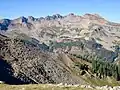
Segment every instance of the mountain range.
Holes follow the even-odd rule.
[[[1,75],[0,77],[0,81],[4,81],[8,83],[14,83],[12,84],[19,83],[17,84],[24,83],[62,83],[60,82],[67,83],[71,83],[73,84],[78,83],[82,83],[89,84],[83,78],[79,78],[79,75],[75,75],[75,73],[86,73],[88,77],[89,75],[92,76],[96,77],[91,73],[91,60],[94,59],[98,59],[102,61],[113,63],[119,63],[120,57],[120,24],[118,23],[111,22],[109,21],[97,14],[86,14],[82,16],[76,15],[74,13],[70,13],[69,15],[63,16],[59,14],[54,15],[45,17],[35,18],[32,16],[25,17],[23,16],[12,20],[8,19],[1,19],[0,22],[0,62],[1,68],[0,72],[5,74],[7,76],[5,77]],[[78,62],[83,64],[86,65],[89,70],[81,70],[81,72],[77,72],[79,71],[78,67],[75,66]],[[11,78],[7,80],[6,81],[6,77]],[[12,82],[9,81],[14,81]]]
[[[74,42],[82,40],[82,39],[86,41],[93,41],[99,44],[101,44],[102,48],[104,48],[109,51],[114,52],[115,50],[115,48],[114,47],[119,44],[120,38],[120,25],[119,23],[115,23],[108,21],[99,15],[97,14],[86,14],[82,16],[76,15],[72,13],[68,14],[70,15],[63,16],[59,14],[58,14],[51,16],[37,18],[31,17],[33,16],[28,16],[28,18],[24,17],[23,16],[13,20],[5,19],[0,20],[0,32],[6,34],[6,35],[14,37],[15,33],[23,33],[30,37],[37,39],[39,42],[40,43],[44,43],[48,45],[48,47],[51,43],[59,42],[57,43],[64,42]],[[74,51],[70,50],[68,50],[72,52]]]

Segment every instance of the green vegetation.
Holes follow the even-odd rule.
[[[82,50],[84,48],[84,44],[83,43],[79,41],[74,41],[76,42],[58,42],[60,43],[56,42],[52,42],[50,45],[54,48],[63,48],[67,47],[67,46],[71,48],[73,46],[80,46]]]
[[[116,53],[120,53],[120,45],[119,44],[114,46],[113,46],[116,52]]]
[[[103,41],[99,38],[95,38],[99,41]]]
[[[78,66],[80,70],[84,70],[88,71],[88,65],[79,63],[76,63],[75,66]]]
[[[75,66],[77,66],[81,69],[80,70],[90,71],[92,74],[93,75],[94,75],[100,79],[101,79],[101,80],[106,78],[109,77],[113,78],[117,81],[119,81],[120,79],[120,65],[117,65],[117,64],[106,61],[101,58],[96,56],[86,55],[83,56],[74,54],[73,56],[74,56],[81,59],[82,60],[83,60],[90,63],[92,67],[89,67],[88,65],[80,63],[76,63]]]
[[[73,54],[73,56],[74,56],[81,59],[91,63],[91,62],[94,57],[95,56],[92,56],[88,54],[83,55],[79,55]]]
[[[103,61],[97,60],[93,60],[92,63],[92,69],[94,74],[95,72],[96,76],[98,76],[100,78],[104,78],[108,76],[110,77],[114,77],[118,82],[120,79],[120,66],[115,64]]]

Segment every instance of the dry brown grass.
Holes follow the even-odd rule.
[[[0,84],[0,90],[95,90],[93,89],[88,89],[82,88],[78,86],[79,87],[63,87],[51,85],[40,84],[36,85],[34,84],[33,86],[32,84],[26,85],[12,85]]]

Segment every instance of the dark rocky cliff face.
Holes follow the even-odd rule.
[[[4,60],[0,59],[0,81],[4,81],[5,83],[14,84],[22,84],[25,83],[20,80],[14,77],[12,71],[12,67]]]

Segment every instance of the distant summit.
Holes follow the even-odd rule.
[[[55,22],[59,21],[64,24],[67,22],[65,22],[66,20],[69,21],[70,19],[70,21],[74,19],[74,23],[75,25],[76,21],[79,21],[79,23],[83,23],[80,21],[89,22],[95,23],[93,22],[97,23],[96,22],[102,23],[100,22],[105,23],[107,23],[107,21],[99,15],[97,14],[88,14],[88,13],[82,16],[76,15],[73,13],[71,13],[65,16],[63,16],[59,14],[55,14],[51,16],[47,15],[49,16],[44,17],[36,18],[32,16],[25,17],[23,16],[20,17],[12,20],[8,19],[1,19],[0,22],[0,29],[3,30],[7,30],[7,28],[10,29],[8,28],[10,24],[10,27],[12,23],[12,25],[17,24],[19,23],[20,24],[24,23],[25,24],[31,23],[34,24],[34,22],[39,22],[40,25],[43,21],[45,25],[45,22],[46,24],[47,26],[48,24],[44,21],[54,20],[58,20]],[[89,20],[87,21],[83,20],[85,19]],[[68,19],[69,16],[69,20]],[[41,19],[42,21],[41,23]],[[92,21],[93,20],[95,21]]]
[[[65,17],[65,16],[59,15],[61,14],[56,14],[52,15],[51,16],[49,15],[45,17],[36,18],[32,16],[30,16],[26,17],[22,16],[16,19],[13,20],[17,20],[21,19],[22,21],[26,21],[27,19],[30,20],[34,21],[35,20],[45,19],[48,20],[57,19],[61,19]],[[81,17],[92,17],[90,18],[94,17],[98,18],[102,18],[103,17],[98,14],[92,14],[87,13]],[[74,13],[70,13],[67,15],[66,16],[78,16],[80,15],[75,15]],[[2,21],[7,19],[1,19],[0,22],[1,24],[1,20]],[[8,18],[8,20],[9,20],[9,19]]]
[[[83,38],[87,40],[93,38],[98,41],[97,39],[100,38],[101,42],[100,40],[99,43],[100,43],[106,48],[110,50],[114,50],[111,48],[112,42],[114,42],[116,40],[118,41],[119,34],[120,24],[118,23],[111,22],[107,20],[98,14],[91,14],[87,13],[84,15],[83,16],[77,15],[73,13],[69,13],[68,15],[63,16],[59,14],[49,15],[45,17],[36,18],[32,16],[25,17],[23,16],[17,18],[12,20],[6,19],[1,19],[0,22],[0,33],[10,33],[11,31],[14,32],[14,31],[27,34],[29,36],[37,39],[38,40],[47,44],[49,44],[50,41],[64,41],[64,39],[75,40],[73,39],[79,38],[79,39]],[[110,40],[106,43],[105,43],[107,41],[105,40]],[[114,34],[114,35],[112,34],[113,32]],[[104,42],[101,41],[103,41],[106,41]]]

